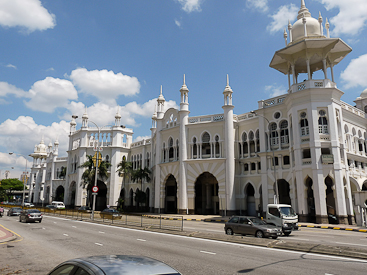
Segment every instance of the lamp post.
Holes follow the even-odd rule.
[[[275,183],[275,193],[276,199],[275,203],[279,203],[279,197],[278,186],[276,173],[275,158],[275,154],[270,142],[269,143],[270,149],[272,152],[273,158],[272,160],[273,164],[273,168]],[[250,113],[263,118],[267,121],[268,125],[268,130],[270,126],[270,122],[265,116],[257,114],[255,111],[251,111]],[[270,135],[269,137],[269,142],[270,140]]]
[[[28,160],[27,159],[24,155],[18,154],[12,153],[14,152],[9,152],[9,155],[14,155],[12,154],[24,157],[26,159],[25,174],[26,179],[28,179],[27,176],[27,164]],[[25,186],[26,184],[24,180],[24,176],[23,178],[23,189],[22,204],[22,210],[24,207],[25,191]]]

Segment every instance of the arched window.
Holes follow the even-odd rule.
[[[281,140],[281,144],[287,144],[289,143],[289,139],[288,122],[285,120],[283,120],[280,125],[281,132],[280,134]]]
[[[163,162],[167,161],[166,160],[166,150],[165,143],[163,143]]]
[[[328,134],[328,124],[326,116],[326,112],[324,110],[320,110],[319,113],[319,118],[318,122],[319,126],[319,133],[322,134]]]
[[[278,145],[279,143],[277,128],[277,124],[273,122],[269,125],[270,135],[270,142],[271,146]]]
[[[308,136],[309,134],[309,130],[308,121],[306,117],[307,116],[305,112],[302,112],[300,116],[301,120],[300,118],[300,124],[301,136]]]
[[[169,148],[169,160],[171,161],[173,159],[174,155],[173,140],[174,139],[170,138],[168,143],[169,145],[168,144]]]
[[[109,155],[106,155],[105,161],[108,163],[110,162],[109,159]]]
[[[220,151],[219,137],[217,134],[215,137],[215,157],[219,157],[221,156]]]
[[[249,140],[250,150],[250,154],[255,153],[255,146],[254,135],[253,131],[250,131],[249,134]]]
[[[195,137],[193,139],[193,158],[196,159],[197,157],[197,141]]]
[[[244,132],[242,135],[242,139],[243,151],[243,155],[248,155],[248,147],[247,138],[247,134]]]
[[[208,132],[205,132],[202,136],[202,158],[210,158],[211,156],[211,149],[210,140],[210,136]]]
[[[255,134],[256,140],[256,152],[260,152],[260,143],[259,130],[257,130]]]

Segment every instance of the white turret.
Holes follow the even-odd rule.
[[[85,111],[82,117],[82,127],[88,127],[88,117],[89,119],[87,112],[87,107],[85,107]]]
[[[158,105],[157,116],[158,119],[162,119],[164,114],[164,108],[165,98],[163,97],[162,90],[162,86],[161,84],[160,94],[157,100]]]
[[[120,126],[121,117],[120,112],[120,108],[118,105],[117,110],[117,112],[115,116],[115,126]]]

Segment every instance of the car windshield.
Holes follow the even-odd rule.
[[[287,216],[295,216],[296,214],[294,210],[292,209],[294,208],[288,207],[280,207],[279,209],[281,214]]]
[[[258,218],[249,218],[250,221],[255,225],[265,225],[266,223],[266,222]]]

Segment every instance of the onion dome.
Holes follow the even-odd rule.
[[[360,97],[363,98],[367,98],[367,89],[366,89],[361,93]]]

